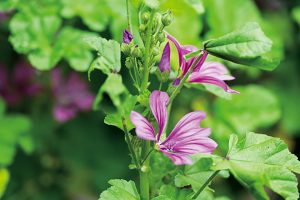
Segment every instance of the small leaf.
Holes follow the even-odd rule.
[[[93,109],[98,109],[99,105],[102,101],[103,100],[103,96],[106,92],[110,98],[110,99],[115,107],[118,109],[122,106],[122,100],[121,98],[123,94],[128,94],[128,91],[122,82],[122,77],[118,74],[109,74],[106,80],[100,88],[96,97],[93,104]]]
[[[105,191],[101,193],[99,200],[118,200],[122,199],[131,200],[140,200],[140,197],[135,185],[136,184],[132,181],[128,181],[119,179],[109,180],[109,184],[112,185],[110,188]]]
[[[103,73],[107,74],[111,72],[119,72],[121,68],[121,60],[120,62],[121,56],[120,49],[120,45],[117,41],[111,40],[106,40],[105,38],[97,37],[89,37],[85,38],[85,40],[90,46],[91,47],[98,52],[99,56],[93,63],[90,67],[89,72],[89,73],[93,71],[94,69],[98,69],[102,71]]]
[[[271,51],[272,45],[272,41],[267,37],[265,35],[257,23],[251,22],[252,23],[247,23],[244,27],[233,32],[223,36],[219,38],[210,40],[204,43],[205,49],[211,54],[218,57],[240,64],[257,67],[266,70],[273,70],[277,66],[278,62],[276,59],[269,58],[264,55]]]
[[[123,116],[125,118],[125,122],[128,130],[129,131],[134,128],[134,126],[131,122],[130,117],[130,113],[134,108],[137,101],[137,97],[136,96],[128,95],[121,107],[122,110],[121,110],[117,112],[108,114],[105,118],[104,121],[106,124],[115,126],[123,130],[123,124],[122,120]]]

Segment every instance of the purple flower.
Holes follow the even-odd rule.
[[[201,128],[200,123],[205,117],[205,113],[201,111],[195,111],[187,114],[177,123],[175,127],[164,141],[160,140],[162,133],[164,133],[168,119],[167,105],[169,101],[169,97],[167,93],[159,91],[153,91],[150,97],[150,107],[153,114],[157,122],[158,126],[158,131],[157,136],[153,127],[149,121],[144,117],[140,114],[134,111],[131,112],[130,118],[132,122],[136,128],[136,133],[138,137],[142,139],[147,140],[155,141],[158,148],[163,154],[167,156],[173,161],[175,165],[192,164],[192,159],[191,161],[190,155],[198,153],[212,153],[217,146],[216,142],[208,137],[211,132],[210,128]]]
[[[165,46],[163,52],[161,59],[161,60],[158,66],[160,70],[162,73],[166,71],[169,72],[170,72],[170,50],[171,52],[170,47],[170,43],[168,42]]]
[[[77,73],[73,72],[70,73],[67,78],[63,77],[59,68],[57,68],[52,71],[51,76],[51,85],[53,94],[55,99],[55,103],[53,111],[54,118],[59,122],[65,122],[75,117],[76,117],[77,113],[81,111],[87,111],[91,109],[92,101],[93,103],[94,96],[88,89],[87,83],[83,81]]]
[[[130,43],[133,39],[133,35],[126,29],[123,31],[123,43],[127,44],[131,44]]]
[[[4,98],[8,105],[13,106],[19,103],[25,98],[34,96],[41,92],[42,88],[41,84],[37,82],[36,77],[36,70],[30,66],[27,62],[23,61],[19,61],[15,66],[11,74],[9,74],[7,69],[5,65],[0,65],[0,95]]]
[[[203,55],[193,70],[193,71],[189,77],[189,83],[206,83],[215,85],[222,88],[227,92],[232,93],[238,93],[237,91],[230,89],[228,85],[223,81],[232,80],[235,78],[231,76],[230,77],[229,72],[225,66],[220,63],[214,62],[204,62],[208,55],[207,51],[203,50]],[[177,50],[179,59],[179,65],[182,72],[181,76],[177,78],[174,82],[175,86],[179,84],[182,77],[186,74],[197,58],[193,57],[188,60],[186,60],[184,56],[197,50],[196,47],[190,45],[182,46],[175,38],[168,34],[167,36],[170,41],[174,44]]]

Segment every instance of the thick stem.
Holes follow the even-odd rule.
[[[151,44],[152,34],[152,29],[154,14],[154,13],[152,10],[150,17],[149,23],[147,28],[145,44],[145,49],[143,61],[143,68],[144,68],[142,81],[141,86],[141,91],[143,91],[147,89],[149,76],[149,68]]]
[[[143,164],[140,170],[140,191],[142,199],[143,200],[149,200],[150,196],[149,192],[150,188],[149,182],[148,175],[150,160],[148,159],[146,159]],[[146,157],[150,149],[150,141],[143,141],[142,156],[142,157]]]
[[[128,28],[131,34],[133,34],[132,30],[131,21],[131,17],[130,12],[129,1],[131,0],[126,0],[126,4],[127,14]]]
[[[122,122],[125,135],[125,138],[128,145],[128,148],[131,154],[135,165],[136,165],[137,169],[138,169],[142,168],[140,166],[140,164],[135,153],[133,146],[131,142],[131,139],[130,139],[128,130],[126,124],[125,119],[126,118],[122,117]]]
[[[205,51],[204,50],[203,54],[199,55],[193,63],[191,67],[190,67],[188,71],[180,81],[179,85],[177,86],[173,92],[170,97],[169,104],[170,105],[172,105],[172,103],[175,98],[179,93],[184,84],[188,78],[189,76],[197,65],[199,62],[201,66],[204,62],[207,56],[207,52]]]
[[[214,172],[207,180],[201,187],[193,196],[192,199],[197,199],[197,198],[201,193],[208,185],[219,172],[221,170],[218,170]]]

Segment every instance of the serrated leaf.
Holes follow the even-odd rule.
[[[272,92],[265,88],[261,86],[253,85],[249,85],[244,87],[235,87],[233,88],[241,93],[238,95],[233,95],[231,100],[227,101],[228,100],[218,99],[214,102],[213,108],[215,115],[215,117],[219,119],[238,133],[243,133],[260,128],[267,127],[272,125],[278,121],[281,115],[281,110],[280,105],[278,99]]]
[[[108,182],[111,186],[110,188],[105,191],[101,193],[99,200],[118,200],[122,199],[131,200],[140,200],[140,197],[135,185],[136,184],[132,181],[128,181],[120,179],[113,179],[115,180],[111,180]]]
[[[90,67],[89,72],[90,73],[95,69],[100,69],[103,73],[107,74],[111,72],[119,72],[121,68],[121,60],[120,62],[121,56],[120,49],[120,45],[117,41],[111,40],[106,40],[105,38],[97,37],[89,37],[85,38],[85,40],[90,46],[91,47],[98,52],[99,56],[92,64]]]
[[[205,49],[211,54],[218,57],[240,64],[257,67],[266,70],[273,70],[277,66],[278,62],[276,59],[268,58],[264,55],[271,51],[272,45],[272,41],[266,36],[257,23],[252,22],[245,25],[245,26],[237,30],[216,39],[209,40],[204,43]]]
[[[236,135],[231,136],[229,150],[227,157],[228,160],[224,160],[227,164],[229,169],[231,172],[239,182],[251,190],[257,199],[265,200],[269,199],[264,189],[265,185],[275,192],[288,200],[293,200],[298,199],[299,195],[297,187],[297,177],[291,172],[300,173],[300,163],[295,155],[291,154],[288,149],[286,144],[280,139],[261,134],[248,133],[245,137],[238,139]]]
[[[8,170],[4,168],[0,168],[0,198],[2,197],[5,191],[7,185],[10,178],[10,175]]]

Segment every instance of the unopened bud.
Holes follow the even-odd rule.
[[[143,12],[142,19],[143,20],[145,24],[149,21],[150,16],[149,12],[145,12],[144,14]]]
[[[134,61],[132,57],[127,57],[125,62],[125,66],[129,69],[133,68],[134,66]]]
[[[131,50],[130,46],[124,43],[123,42],[121,46],[121,50],[127,57],[129,55]]]
[[[146,26],[144,24],[140,24],[139,29],[140,32],[145,32],[146,30]]]
[[[160,35],[159,33],[158,40],[161,44],[162,43],[165,41],[166,37],[165,33],[161,33]]]
[[[162,18],[162,24],[165,26],[167,26],[171,24],[173,20],[173,17],[171,12],[168,12],[164,14]]]
[[[135,46],[137,47],[133,47],[131,51],[131,55],[136,58],[139,57],[140,57],[141,52],[139,48],[140,47]]]
[[[152,54],[155,56],[157,56],[159,54],[159,50],[156,46],[155,48],[154,46]]]

